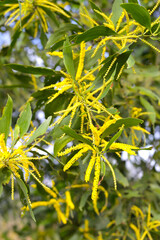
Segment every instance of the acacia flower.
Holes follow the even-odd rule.
[[[27,181],[30,174],[36,178],[37,179],[41,178],[40,177],[40,174],[38,170],[32,161],[35,160],[39,160],[44,159],[48,156],[34,157],[32,157],[28,156],[28,154],[31,150],[31,148],[26,148],[26,146],[25,145],[21,145],[17,147],[10,147],[6,146],[5,141],[5,136],[4,134],[0,134],[0,169],[9,169],[11,173],[12,183],[12,199],[14,198],[13,194],[14,188],[13,178],[15,177],[21,179],[21,176],[19,172],[20,168],[22,170],[23,168],[25,175],[24,173],[26,182]],[[34,147],[35,145],[31,146]],[[37,174],[37,178],[36,176]]]
[[[44,0],[25,0],[19,3],[5,4],[6,8],[7,6],[9,8],[4,12],[4,16],[5,15],[11,12],[11,13],[7,20],[5,24],[9,24],[9,25],[13,22],[17,21],[14,27],[15,29],[20,26],[21,22],[23,22],[23,20],[28,19],[27,22],[24,23],[23,28],[28,27],[31,22],[33,21],[35,22],[35,26],[34,35],[36,37],[38,30],[38,21],[40,21],[42,25],[44,32],[48,32],[48,26],[46,18],[47,10],[57,13],[59,13],[67,17],[70,17],[61,7],[54,3],[47,0],[43,1]]]
[[[85,176],[85,180],[87,183],[90,179],[90,176],[93,169],[94,168],[95,168],[94,172],[94,176],[92,189],[92,193],[91,197],[93,201],[94,211],[98,214],[97,204],[98,196],[98,187],[100,179],[101,167],[101,162],[103,161],[107,164],[111,171],[113,178],[115,191],[117,189],[115,172],[114,171],[112,166],[105,156],[105,151],[106,147],[109,143],[103,139],[101,140],[100,136],[102,133],[101,128],[106,129],[102,126],[99,130],[96,130],[96,133],[95,138],[97,137],[94,142],[95,143],[92,147],[86,143],[81,143],[71,147],[63,151],[58,153],[59,158],[60,157],[66,155],[72,152],[72,151],[76,151],[76,152],[72,157],[65,165],[63,169],[65,171],[69,169],[73,164],[85,154],[88,152],[92,152],[92,154],[86,170]],[[113,143],[109,146],[109,150],[114,150],[115,152],[121,150],[125,151],[129,154],[135,155],[135,154],[134,150],[139,149],[136,147],[131,145],[120,143]],[[89,139],[92,138],[83,134],[83,137],[85,137]],[[109,123],[112,124],[112,121]]]

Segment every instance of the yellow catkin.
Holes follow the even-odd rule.
[[[66,149],[65,151],[61,152],[58,153],[58,156],[63,156],[68,154],[73,151],[80,149],[81,149],[87,145],[83,143],[79,144],[75,145],[77,146],[73,146],[71,147]]]
[[[97,192],[99,180],[100,174],[100,157],[98,156],[96,157],[95,168],[95,174],[93,184],[92,193],[91,197],[93,201],[96,200],[97,200],[98,196]]]
[[[160,4],[160,0],[157,1],[157,2],[151,11],[149,11],[149,14],[152,15],[159,6]]]
[[[149,46],[157,52],[160,53],[160,49],[157,48],[153,45],[147,41],[141,38],[140,39],[140,40]]]
[[[69,191],[67,191],[65,192],[66,198],[66,202],[69,207],[73,210],[75,207],[72,201],[71,196]]]
[[[116,33],[118,31],[121,23],[122,23],[124,16],[124,11],[123,11],[117,23],[116,28]]]
[[[116,119],[112,119],[114,120],[109,120],[107,121],[100,127],[99,132],[100,136],[112,123],[113,125],[116,121]]]
[[[83,40],[80,45],[80,51],[79,62],[77,71],[76,76],[76,80],[80,79],[84,65],[85,51],[85,43]]]
[[[66,165],[64,166],[63,171],[65,171],[69,169],[83,154],[84,153],[87,151],[88,151],[89,148],[87,147],[85,147],[82,149],[70,159]]]
[[[93,135],[93,142],[97,147],[99,144],[100,140],[99,133],[96,127],[92,124],[90,124],[90,128]]]
[[[96,12],[103,17],[106,21],[107,22],[109,23],[109,27],[113,30],[115,30],[115,27],[112,21],[107,15],[102,12],[101,12],[98,10],[94,9],[95,13]]]
[[[128,153],[132,155],[136,155],[136,154],[132,149],[138,150],[139,148],[134,146],[122,143],[112,143],[112,145],[108,148],[113,150],[120,149],[127,152]]]
[[[80,15],[88,19],[89,21],[92,25],[93,27],[94,25],[98,26],[98,23],[89,16],[83,13],[80,13]]]
[[[11,199],[14,200],[14,177],[12,173],[11,176]]]
[[[95,163],[96,157],[96,152],[94,151],[89,163],[85,174],[85,181],[88,182],[90,178],[91,172]]]

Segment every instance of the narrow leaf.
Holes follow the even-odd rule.
[[[75,77],[75,71],[73,59],[71,45],[67,36],[65,43],[64,41],[63,49],[63,53],[64,59],[63,57],[65,68],[66,66],[67,71],[71,76],[73,79],[74,81]]]
[[[91,146],[92,148],[92,142],[89,140],[76,133],[75,131],[67,126],[64,126],[60,129],[62,129],[62,131],[71,137],[78,140]]]
[[[134,19],[140,24],[145,27],[149,29],[150,31],[151,27],[151,19],[149,14],[147,10],[143,7],[135,3],[123,3],[125,4],[121,4],[121,7],[125,9],[128,13],[130,13],[133,18]]]
[[[90,41],[102,36],[109,36],[116,35],[118,34],[111,29],[102,25],[100,26],[96,26],[92,28],[91,28],[83,33],[78,35],[76,38],[75,43],[77,44],[82,42],[83,41],[88,42],[86,41]]]
[[[31,120],[32,116],[31,108],[29,102],[26,107],[20,115],[19,119],[17,121],[17,125],[19,126],[20,130],[20,138],[26,133],[30,125]]]
[[[124,128],[124,124],[123,124],[119,131],[114,135],[108,143],[104,151],[107,151],[108,149],[112,144],[114,142],[119,138],[122,133]]]
[[[120,127],[124,124],[124,128],[132,127],[133,126],[137,126],[139,124],[143,123],[143,120],[134,118],[122,118],[124,119],[119,119],[113,124],[112,124],[103,132],[102,137],[103,138],[104,138],[109,135],[115,132],[117,132],[117,131],[119,128]]]
[[[5,66],[7,66],[14,70],[24,73],[28,74],[41,75],[54,75],[55,73],[55,71],[51,69],[43,67],[35,67],[27,65],[15,64],[5,64]]]
[[[2,117],[0,119],[0,133],[4,133],[5,135],[5,141],[6,143],[10,130],[10,128],[12,120],[12,114],[13,102],[10,96],[8,96],[8,100],[6,105],[3,110]]]
[[[119,6],[124,2],[121,0],[114,0],[114,2],[112,8],[112,15],[111,19],[114,24],[114,26],[117,22],[122,13],[122,8]]]
[[[35,139],[40,136],[44,134],[44,132],[45,134],[48,128],[52,117],[51,116],[47,118],[39,127],[33,134],[30,138],[26,144],[28,145],[29,144]]]
[[[36,222],[35,216],[34,215],[29,201],[28,190],[24,182],[20,179],[16,177],[16,181],[18,184],[23,193],[27,203],[28,209],[29,207],[30,214],[33,220]]]
[[[65,136],[62,138],[56,139],[55,143],[54,144],[54,156],[56,157],[58,153],[59,152],[65,147],[67,143],[71,142],[73,139],[73,138],[69,136]]]

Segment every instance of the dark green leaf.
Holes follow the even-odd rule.
[[[72,50],[71,45],[67,36],[65,43],[64,41],[63,50],[63,56],[64,64],[66,68],[68,73],[70,74],[74,81],[75,77],[75,71],[73,58],[72,54]]]
[[[56,139],[55,143],[54,144],[54,156],[56,157],[59,151],[60,152],[67,144],[68,143],[70,142],[74,139],[72,137],[65,135],[67,136],[65,136],[62,138]]]
[[[104,20],[104,18],[99,14],[95,11],[94,10],[99,10],[97,11],[102,12],[100,8],[98,6],[97,7],[93,1],[89,1],[92,9],[93,9],[94,12],[94,14],[97,18],[99,21],[103,22]]]
[[[104,151],[107,151],[112,144],[114,142],[119,138],[122,133],[124,128],[124,124],[123,124],[119,131],[111,138],[106,147]]]
[[[78,140],[91,146],[92,148],[92,142],[89,140],[76,133],[75,131],[67,126],[64,126],[60,129],[62,129],[62,131],[71,137]]]
[[[55,73],[55,71],[51,69],[43,67],[35,67],[26,65],[16,64],[6,64],[5,66],[11,67],[10,68],[20,72],[28,74],[41,75],[54,75]]]
[[[82,42],[83,41],[88,42],[86,41],[90,41],[102,36],[110,36],[118,34],[111,29],[102,25],[100,26],[96,26],[92,28],[91,28],[83,33],[78,35],[75,40],[75,43],[78,44]]]
[[[143,123],[143,120],[134,118],[124,118],[122,119],[118,119],[115,123],[111,124],[104,132],[103,131],[102,138],[104,138],[109,135],[115,132],[117,132],[117,131],[119,128],[120,127],[124,124],[124,128],[132,127],[133,126],[137,126],[139,124]]]
[[[132,15],[133,19],[135,19],[138,23],[147,28],[150,30],[151,28],[151,19],[149,14],[147,10],[143,7],[135,3],[123,3],[125,4],[121,4],[121,7],[125,9],[126,11]]]
[[[39,127],[33,134],[30,138],[26,144],[26,145],[30,144],[33,140],[42,135],[45,134],[48,128],[51,121],[52,116],[51,118],[51,116],[47,118]]]
[[[90,191],[86,191],[82,196],[80,200],[79,207],[80,211],[82,211],[84,207],[85,206],[89,196],[91,195],[91,191],[89,190]]]
[[[13,102],[11,98],[9,97],[11,96],[8,96],[8,100],[6,105],[3,110],[2,117],[0,119],[0,133],[4,133],[5,135],[5,141],[6,143],[10,130],[10,128],[12,120],[12,114]]]

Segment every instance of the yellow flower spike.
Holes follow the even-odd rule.
[[[11,199],[14,200],[14,177],[12,173],[11,176]]]
[[[68,170],[83,154],[84,153],[88,151],[89,147],[87,146],[82,149],[70,159],[64,167],[63,170],[64,171]]]
[[[124,10],[123,10],[121,15],[117,23],[116,28],[116,33],[118,31],[121,23],[122,23],[124,16],[125,15]]]
[[[93,135],[93,142],[97,147],[99,144],[100,140],[99,133],[96,127],[92,124],[90,124],[90,129]]]
[[[101,232],[98,232],[98,235],[97,240],[103,240],[103,237]]]
[[[85,181],[88,182],[90,178],[91,172],[95,163],[96,159],[96,151],[94,151],[89,163],[85,174]]]
[[[136,240],[141,240],[140,234],[140,230],[133,224],[131,222],[130,226],[135,233],[136,237]]]
[[[139,39],[147,45],[149,46],[157,52],[160,53],[160,49],[157,48],[153,45],[144,39],[140,38]]]
[[[24,28],[29,26],[29,25],[32,21],[36,21],[36,23],[38,18],[41,22],[44,32],[46,32],[48,31],[48,27],[46,17],[45,19],[46,14],[42,7],[49,9],[53,12],[57,12],[62,14],[63,15],[68,18],[70,18],[71,17],[56,4],[47,0],[46,1],[40,0],[35,0],[31,1],[25,0],[25,1],[20,3],[21,5],[21,14],[20,12],[18,3],[9,4],[5,4],[6,7],[8,7],[4,14],[5,15],[10,12],[12,12],[11,13],[7,20],[5,24],[6,24],[10,25],[12,22],[17,21],[17,22],[14,27],[14,29],[18,29],[16,28],[19,27],[21,22],[24,18],[29,16],[31,13],[32,15],[28,21],[27,23],[22,26]],[[38,28],[36,26],[34,36],[36,36]],[[21,19],[19,19],[20,17],[20,13],[21,15]]]
[[[65,192],[66,198],[66,202],[69,207],[73,210],[75,207],[72,201],[71,196],[69,191],[67,191]]]
[[[96,12],[103,17],[106,21],[106,23],[107,21],[109,25],[107,26],[109,27],[113,30],[115,30],[115,27],[112,21],[107,15],[102,12],[98,11],[100,10],[94,9],[95,13]]]
[[[100,175],[100,171],[101,167],[100,162],[100,156],[96,156],[95,168],[95,172],[93,184],[92,193],[91,197],[93,201],[97,200],[98,196],[97,192],[98,186]]]
[[[61,152],[58,153],[58,156],[63,156],[73,151],[78,150],[86,146],[87,145],[83,143],[81,144],[77,144],[76,146],[72,146],[72,147],[66,149],[65,151]]]
[[[85,53],[85,45],[86,45],[84,41],[82,41],[80,45],[80,51],[79,62],[77,71],[75,79],[77,80],[80,79],[83,69],[84,65]]]

